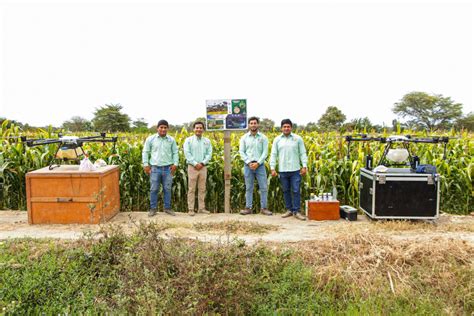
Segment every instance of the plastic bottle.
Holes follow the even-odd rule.
[[[418,156],[414,156],[413,158],[413,162],[412,169],[416,170],[420,163],[420,160]]]
[[[333,200],[337,200],[337,190],[335,186],[333,186],[332,195]]]
[[[372,169],[372,165],[373,159],[371,155],[369,153],[366,157],[365,165],[366,169],[370,170]]]

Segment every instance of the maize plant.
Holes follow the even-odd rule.
[[[303,179],[301,189],[303,202],[312,193],[330,192],[336,187],[340,203],[358,206],[359,170],[363,165],[365,155],[370,151],[376,163],[383,153],[384,145],[377,143],[354,143],[348,151],[345,141],[338,133],[301,132],[308,154],[308,173]],[[464,132],[460,134],[449,134],[457,137],[449,141],[447,151],[447,159],[443,161],[443,149],[442,145],[413,144],[412,150],[420,157],[422,163],[435,165],[441,177],[441,210],[449,213],[466,214],[474,210],[474,193],[473,189],[474,167],[474,135]],[[16,138],[22,131],[16,126],[7,127],[7,120],[0,128],[0,209],[26,209],[25,176],[27,172],[47,166],[51,160],[57,145],[41,146],[29,148]],[[119,139],[114,152],[113,146],[96,143],[86,143],[83,147],[93,161],[100,158],[111,164],[120,166],[120,190],[122,211],[147,211],[149,206],[149,178],[143,171],[141,163],[141,154],[144,142],[148,134],[137,134],[127,133],[118,135]],[[222,212],[224,208],[224,151],[223,132],[208,132],[204,135],[211,140],[213,147],[213,156],[208,168],[206,208],[215,212]],[[187,211],[187,179],[186,164],[182,148],[184,139],[192,134],[185,130],[170,134],[176,139],[180,152],[179,166],[173,178],[172,204],[174,209],[180,211]],[[231,137],[232,154],[231,209],[237,211],[245,206],[245,185],[243,171],[243,163],[238,154],[239,139],[244,132],[234,132]],[[267,158],[266,166],[268,177],[268,208],[276,212],[284,210],[283,194],[278,179],[271,177]],[[48,138],[53,136],[50,130],[41,130],[36,134],[27,136]],[[259,207],[259,197],[257,184],[254,193],[254,208]],[[273,139],[280,134],[275,131],[267,134],[269,141],[269,152]]]

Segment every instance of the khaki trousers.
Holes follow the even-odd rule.
[[[206,181],[207,177],[207,167],[205,166],[200,170],[196,170],[192,165],[188,165],[188,210],[192,211],[195,207],[195,200],[196,186],[198,190],[198,210],[205,210]]]

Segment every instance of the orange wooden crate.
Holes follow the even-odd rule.
[[[26,181],[28,217],[29,224],[95,224],[109,220],[119,212],[120,208],[119,177],[119,166],[106,166],[91,172],[80,172],[78,165],[63,165],[50,171],[47,167],[26,174]]]
[[[309,200],[307,203],[307,216],[309,220],[339,220],[340,218],[339,201],[335,200],[336,201],[313,201]]]

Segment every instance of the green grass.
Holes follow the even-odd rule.
[[[176,314],[256,314],[260,315],[313,314],[389,314],[398,315],[471,314],[474,310],[472,256],[473,247],[461,242],[447,241],[438,248],[411,245],[357,235],[343,240],[298,243],[285,245],[265,244],[250,246],[241,241],[215,244],[179,239],[163,239],[159,237],[163,228],[158,225],[141,225],[135,234],[128,236],[119,231],[103,231],[97,236],[72,242],[62,242],[51,240],[12,240],[0,242],[0,314],[69,314],[126,313],[153,314],[157,313]],[[387,278],[387,271],[391,271],[394,287],[392,291]],[[385,258],[380,263],[376,259]]]

